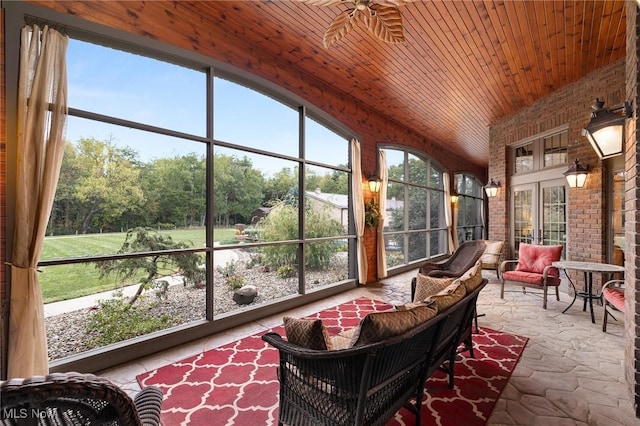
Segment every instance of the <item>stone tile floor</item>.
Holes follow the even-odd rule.
[[[624,376],[623,356],[624,352],[623,329],[625,323],[610,321],[606,334],[601,331],[602,307],[596,304],[596,324],[591,323],[588,311],[583,313],[580,299],[563,315],[562,311],[571,301],[571,297],[562,293],[560,303],[551,296],[547,310],[542,309],[542,300],[539,294],[524,293],[516,286],[507,287],[504,300],[499,298],[499,285],[494,273],[485,271],[485,277],[491,281],[481,293],[478,301],[479,325],[529,337],[527,346],[487,425],[541,425],[545,426],[568,425],[640,425],[640,419],[635,417],[634,408]],[[133,394],[140,390],[135,377],[141,373],[281,324],[283,314],[279,314],[188,344],[147,357],[100,373]],[[382,300],[394,304],[406,303],[410,296],[409,284],[416,271],[412,271],[286,312],[287,315],[301,317],[361,296]]]

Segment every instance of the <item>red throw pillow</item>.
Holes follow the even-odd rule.
[[[563,247],[562,245],[534,245],[523,243],[519,244],[519,255],[518,264],[516,270],[542,274],[545,267],[550,265],[554,262],[560,260]],[[555,276],[559,276],[557,269],[550,275]]]

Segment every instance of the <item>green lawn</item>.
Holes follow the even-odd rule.
[[[94,263],[40,267],[41,273],[39,277],[43,294],[44,303],[75,298],[117,288],[119,284],[116,277],[112,276],[101,279]],[[41,260],[46,260],[76,257],[83,257],[117,253],[125,239],[127,233],[111,233],[70,236],[57,236],[45,238]],[[174,240],[186,242],[193,247],[204,247],[206,237],[204,228],[198,229],[161,231],[171,235]],[[214,229],[214,241],[234,239],[235,230],[232,228]]]

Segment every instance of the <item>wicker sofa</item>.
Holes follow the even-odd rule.
[[[378,342],[337,350],[308,349],[284,340],[278,333],[268,333],[263,336],[264,340],[278,349],[280,358],[278,373],[280,383],[279,424],[296,425],[384,425],[403,405],[416,415],[416,424],[421,424],[420,411],[425,382],[432,373],[444,364],[448,367],[452,385],[454,360],[461,342],[469,336],[478,293],[487,284],[485,279],[480,284],[452,306],[401,334]]]

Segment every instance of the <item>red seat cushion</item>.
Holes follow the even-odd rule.
[[[616,290],[609,288],[605,288],[603,291],[603,297],[614,306],[614,307],[623,312],[625,311],[625,297],[623,291]]]
[[[523,243],[519,244],[519,257],[516,271],[528,272],[533,273],[542,274],[546,266],[550,266],[554,262],[560,260],[562,252],[563,246],[559,245],[548,246],[542,245],[534,245]],[[551,268],[548,273],[548,277],[559,277],[559,272],[557,268]]]
[[[529,272],[516,270],[517,271],[507,271],[503,272],[503,279],[507,281],[513,281],[525,283],[542,287],[543,285],[543,277],[542,273]],[[560,278],[548,276],[547,283],[548,286],[560,286]]]

